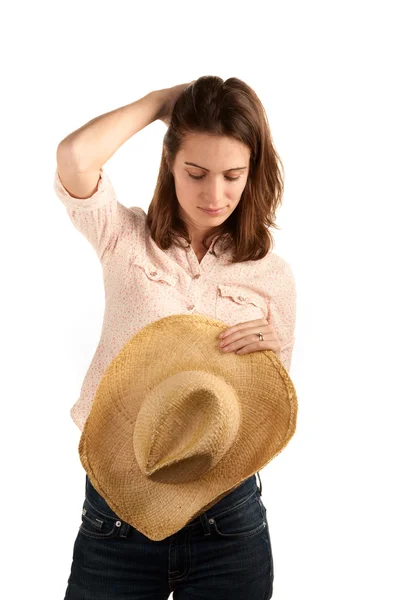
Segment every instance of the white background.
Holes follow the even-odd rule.
[[[15,2],[2,9],[1,160],[2,375],[1,404],[1,597],[10,600],[26,598],[63,599],[84,499],[85,473],[77,455],[80,432],[69,416],[100,337],[104,306],[102,268],[91,246],[71,224],[65,209],[53,191],[57,144],[69,133],[99,115],[138,99],[151,91],[211,75],[242,78],[255,90],[266,108],[273,138],[286,170],[284,202],[278,214],[275,251],[291,264],[296,279],[298,295],[296,337],[291,370],[299,401],[297,429],[287,448],[262,471],[263,500],[267,508],[275,568],[274,600],[399,599],[399,383],[397,378],[399,358],[399,126],[399,23],[395,16],[395,2],[286,2],[169,2],[165,4],[126,2]],[[121,203],[148,208],[155,186],[166,125],[158,120],[127,141],[105,165]]]

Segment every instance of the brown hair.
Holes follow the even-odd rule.
[[[274,247],[274,240],[268,228],[281,229],[275,223],[277,207],[282,203],[284,167],[274,147],[264,107],[254,91],[243,81],[233,77],[224,81],[218,76],[202,76],[189,85],[178,98],[174,106],[169,127],[164,137],[162,157],[154,195],[148,209],[147,222],[152,238],[161,249],[168,249],[173,242],[183,247],[180,237],[191,243],[186,225],[178,216],[179,205],[175,190],[174,179],[170,168],[187,134],[198,133],[229,136],[247,145],[250,151],[250,167],[247,181],[239,203],[231,215],[219,226],[212,229],[203,239],[203,246],[207,248],[216,235],[223,236],[224,249],[233,248],[232,262],[261,259]]]

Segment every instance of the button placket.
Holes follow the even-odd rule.
[[[197,305],[200,297],[204,273],[207,273],[207,277],[208,279],[219,262],[215,259],[215,254],[212,249],[209,249],[202,259],[201,263],[199,263],[196,255],[191,245],[190,245],[185,248],[188,265],[188,274],[194,284],[194,281],[198,281],[199,285],[193,285],[193,288],[189,283],[187,311],[193,311]],[[194,295],[189,293],[194,289]]]
[[[190,286],[191,290],[192,293],[193,291],[193,295],[191,294],[192,298],[196,298],[187,306],[187,310],[191,311],[195,308],[199,294],[199,287],[194,282],[195,280],[199,280],[201,276],[201,272],[196,272],[191,275],[191,276],[193,283],[193,286]]]

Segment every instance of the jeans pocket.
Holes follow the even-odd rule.
[[[122,524],[122,521],[115,517],[104,513],[90,503],[86,497],[82,509],[82,522],[78,532],[90,538],[99,539],[107,539],[120,537],[119,536]]]
[[[238,504],[214,516],[209,521],[213,526],[214,531],[217,537],[235,540],[250,538],[264,531],[266,527],[266,522],[256,493],[252,493],[249,497]]]

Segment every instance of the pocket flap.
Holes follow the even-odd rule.
[[[232,286],[219,284],[218,287],[220,295],[224,297],[230,297],[235,302],[241,305],[250,303],[260,308],[265,312],[266,308],[265,304],[261,297],[256,294],[251,292],[246,288],[242,288],[239,286]]]
[[[138,267],[142,269],[150,280],[157,281],[162,281],[167,283],[172,286],[176,284],[177,280],[176,276],[169,273],[157,266],[156,266],[143,256],[140,256],[133,260],[133,265]]]

